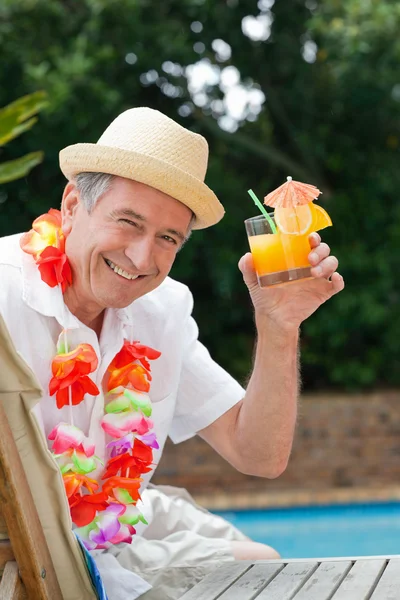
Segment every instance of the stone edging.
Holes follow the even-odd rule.
[[[400,500],[400,485],[381,488],[348,488],[344,489],[336,488],[321,490],[306,489],[293,491],[272,492],[268,491],[245,493],[224,493],[220,492],[210,495],[192,494],[198,504],[210,510],[223,510],[272,508],[319,505],[365,503]]]

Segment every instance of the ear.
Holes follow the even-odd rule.
[[[62,229],[63,233],[67,236],[71,232],[74,216],[79,204],[79,194],[74,182],[69,182],[66,186],[63,194],[61,207],[62,221]]]

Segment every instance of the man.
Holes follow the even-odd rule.
[[[54,287],[43,275],[43,256],[30,249],[24,237],[16,236],[0,239],[0,308],[16,347],[34,371],[44,390],[36,416],[47,438],[61,421],[78,427],[95,443],[96,455],[105,462],[109,454],[104,423],[115,425],[120,416],[104,416],[105,396],[112,366],[125,341],[136,342],[162,353],[146,350],[151,361],[151,385],[152,417],[159,450],[153,450],[156,465],[168,434],[176,444],[198,433],[240,472],[274,479],[284,471],[290,454],[296,418],[298,387],[298,340],[300,324],[330,297],[344,288],[343,278],[336,272],[338,261],[316,233],[310,236],[312,273],[314,278],[275,288],[259,289],[250,253],[241,258],[239,266],[253,302],[257,332],[257,344],[253,371],[246,392],[212,360],[198,340],[197,326],[191,316],[192,299],[187,287],[167,277],[177,253],[193,230],[210,226],[221,220],[224,210],[215,195],[204,183],[208,154],[207,142],[160,113],[145,107],[125,111],[109,127],[96,144],[76,144],[60,152],[60,166],[69,181],[64,190],[61,210],[62,226],[53,245],[64,239],[63,252],[56,250],[68,263],[73,279],[66,273],[62,284]],[[154,586],[143,598],[177,598],[220,561],[278,556],[270,547],[252,542],[227,523],[196,506],[189,497],[170,488],[144,490],[152,474],[152,467],[142,483],[143,512],[150,524],[146,529],[140,522],[132,543],[93,551],[111,600],[137,597],[151,587],[138,580],[135,573]],[[69,401],[63,403],[51,387],[59,374],[53,360],[57,348],[62,357],[82,343],[95,353],[84,401],[70,393]],[[93,476],[100,482],[104,468],[98,467]],[[135,435],[145,441],[138,428]]]

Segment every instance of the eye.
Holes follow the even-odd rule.
[[[169,243],[174,244],[172,245],[177,245],[177,241],[173,238],[167,235],[161,236],[163,237],[161,238],[165,240]]]
[[[137,224],[134,222],[128,219],[119,219],[120,222],[126,223],[132,226],[137,227]]]

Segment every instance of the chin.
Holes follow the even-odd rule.
[[[128,307],[133,302],[137,299],[136,298],[130,299],[118,299],[110,300],[110,298],[109,298],[104,302],[105,308],[122,309]]]
[[[129,298],[125,297],[121,298],[110,298],[109,294],[108,296],[104,298],[102,303],[106,308],[121,309],[128,307],[130,305],[136,300],[148,291],[144,292],[144,293],[129,297]]]

